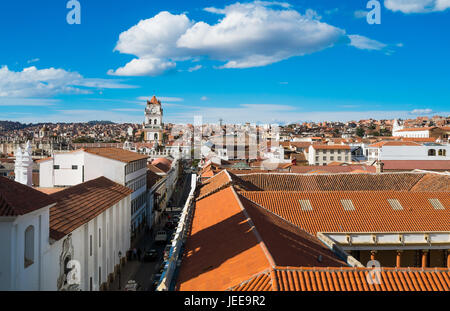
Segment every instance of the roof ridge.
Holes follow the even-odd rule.
[[[237,288],[249,283],[250,282],[254,279],[261,275],[271,273],[269,272],[274,270],[271,268],[267,268],[260,272],[258,272],[256,273],[251,276],[246,280],[245,280],[234,286],[228,288],[226,291],[230,291],[234,289],[235,288]]]

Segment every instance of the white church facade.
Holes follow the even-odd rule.
[[[120,262],[124,263],[126,251],[130,248],[130,210],[131,190],[104,177],[95,179],[50,195],[45,194],[30,187],[0,176],[0,245],[2,252],[0,259],[0,290],[36,291],[41,290],[53,291],[60,290],[98,290],[106,287],[114,277]]]

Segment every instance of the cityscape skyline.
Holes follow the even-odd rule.
[[[21,10],[18,3],[2,3],[0,27],[4,45],[0,53],[0,119],[29,123],[48,122],[84,122],[92,120],[108,120],[120,123],[141,123],[145,100],[156,94],[164,104],[166,123],[192,123],[195,115],[201,115],[206,123],[214,123],[221,118],[231,123],[259,122],[284,124],[305,121],[345,121],[367,119],[414,118],[418,116],[448,115],[449,64],[445,61],[450,51],[450,45],[434,30],[449,28],[447,5],[421,6],[418,0],[415,7],[403,7],[400,0],[383,1],[381,7],[381,25],[369,25],[365,19],[367,1],[354,1],[337,5],[330,1],[247,2],[239,3],[216,1],[213,6],[206,1],[157,3],[135,0],[125,4],[90,3],[81,1],[81,25],[68,25],[65,18],[69,11],[63,4],[52,1],[45,3],[30,3],[28,10]]]

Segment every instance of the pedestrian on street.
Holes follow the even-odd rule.
[[[133,248],[133,258],[136,259],[137,257],[137,252],[136,248]]]

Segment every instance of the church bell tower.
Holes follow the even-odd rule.
[[[149,102],[147,99],[147,104],[145,110],[144,135],[144,141],[149,142],[158,143],[158,145],[163,145],[163,124],[162,120],[163,114],[163,110],[161,106],[161,101],[157,100],[157,99],[154,95]]]

